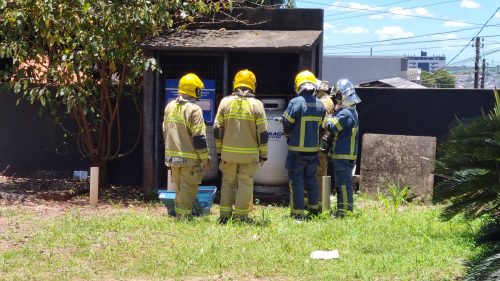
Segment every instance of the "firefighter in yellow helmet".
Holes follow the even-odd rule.
[[[196,74],[190,73],[180,78],[178,89],[178,97],[174,100],[168,103],[165,109],[163,127],[163,134],[165,142],[165,163],[171,170],[176,193],[175,204],[175,212],[177,217],[181,218],[190,217],[192,214],[193,203],[196,198],[198,187],[202,179],[202,164],[208,167],[210,159],[208,152],[204,120],[201,107],[197,103],[204,85],[200,79]]]
[[[317,89],[313,95],[320,100],[323,104],[325,108],[326,112],[325,118],[330,114],[334,114],[334,103],[330,95],[329,81],[325,81],[317,80]],[[328,155],[325,153],[319,153],[319,165],[317,168],[316,177],[319,190],[319,209],[322,210],[322,200],[321,202],[322,194],[322,177],[328,175]],[[307,192],[309,187],[305,186],[305,190],[304,201],[306,207],[308,207],[308,199]],[[319,136],[323,136],[325,132],[325,129],[321,127]]]
[[[325,109],[321,101],[314,96],[317,86],[317,81],[314,74],[306,70],[297,74],[295,81],[295,90],[298,96],[294,98],[290,101],[286,110],[283,114],[283,127],[285,135],[288,137],[288,152],[285,166],[288,170],[288,174],[290,181],[291,203],[291,216],[298,220],[305,220],[304,187],[308,186],[309,215],[317,215],[319,212],[318,184],[316,180],[316,170],[319,163],[319,129],[325,117]]]
[[[249,221],[249,213],[251,208],[253,195],[253,177],[261,164],[267,160],[267,150],[268,136],[266,116],[262,102],[255,98],[256,82],[256,76],[250,71],[245,69],[238,72],[234,78],[232,95],[223,98],[219,106],[214,125],[214,134],[217,151],[220,156],[220,169],[223,174],[222,180],[219,223],[226,223],[231,217],[243,221]]]

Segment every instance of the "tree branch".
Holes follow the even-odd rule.
[[[125,153],[116,155],[117,156],[110,157],[109,160],[112,160],[130,155],[138,146],[140,142],[142,136],[143,122],[143,116],[141,108],[135,99],[133,99],[134,106],[139,116],[139,126],[137,134],[137,137],[135,142],[131,149]]]

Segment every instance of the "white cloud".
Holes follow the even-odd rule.
[[[400,7],[392,7],[387,10],[388,14],[379,14],[370,16],[370,19],[378,20],[386,18],[395,19],[403,19],[407,18],[411,16],[432,16],[432,12],[431,14],[427,9],[420,7],[419,7],[412,9],[407,9]]]
[[[384,19],[384,16],[380,14],[376,14],[378,15],[373,15],[368,18],[375,20],[379,20]]]
[[[355,2],[350,2],[352,3],[349,3],[350,8],[356,9],[359,10],[366,10],[377,11],[382,9],[379,7],[364,4],[360,4]]]
[[[338,34],[356,34],[367,33],[370,31],[369,30],[360,26],[352,26],[341,29],[342,25],[335,25],[328,22],[324,22],[324,26],[325,34],[333,34],[331,33]]]
[[[479,8],[480,6],[480,4],[479,4],[473,0],[462,0],[460,4],[460,7],[465,8],[472,9]]]
[[[443,26],[446,27],[461,27],[470,26],[470,24],[464,22],[456,21],[447,21],[445,22],[444,22]]]
[[[500,18],[500,12],[498,12],[495,14],[495,18]]]
[[[414,9],[415,14],[421,16],[430,16],[432,15],[427,9],[420,7]]]
[[[403,18],[407,17],[408,16],[412,15],[412,11],[410,9],[406,9],[399,7],[391,7],[389,10],[390,13],[392,13],[391,16],[392,17],[396,19]],[[398,15],[393,15],[396,14]]]
[[[366,29],[360,26],[351,26],[353,27],[348,27],[339,32],[345,34],[357,34],[366,33],[370,32]]]
[[[330,31],[335,30],[335,25],[332,24],[328,22],[324,22],[324,30],[326,31]]]
[[[382,28],[375,31],[375,33],[377,36],[378,40],[382,40],[398,38],[403,38],[410,37],[414,35],[412,32],[405,31],[404,29],[399,26],[386,26]]]
[[[333,3],[332,3],[329,8],[330,10],[349,11],[356,11],[360,10],[365,11],[377,11],[382,10],[382,8],[374,6],[359,3],[355,2],[347,2],[337,1]]]

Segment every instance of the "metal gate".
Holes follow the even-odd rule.
[[[162,124],[165,105],[165,83],[166,79],[179,79],[184,75],[191,72],[196,74],[203,80],[207,79],[215,81],[216,104],[214,106],[216,111],[218,100],[222,95],[223,86],[224,59],[223,54],[193,55],[166,54],[159,57],[159,64],[162,70],[160,78],[160,88],[157,99],[159,103],[158,118],[159,121],[156,128],[160,132],[157,136],[157,160],[158,182],[161,187],[167,187],[167,170],[164,163],[164,141],[162,135]],[[212,159],[217,159],[213,134],[213,128],[207,125],[207,141],[210,153]],[[217,180],[218,167],[217,166],[217,161],[213,161],[212,168],[208,171],[204,171],[204,178],[214,179]]]

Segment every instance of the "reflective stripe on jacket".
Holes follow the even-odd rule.
[[[167,166],[190,166],[199,165],[200,161],[209,159],[206,137],[205,126],[201,107],[196,104],[196,100],[183,95],[180,95],[174,100],[167,104],[164,114],[163,130],[163,134],[165,142],[165,162]]]
[[[325,109],[320,100],[315,97],[310,93],[305,93],[300,96],[296,97],[290,101],[286,110],[283,114],[283,121],[284,133],[289,137],[288,142],[288,151],[307,152],[313,153],[319,151],[319,130],[325,117]]]
[[[332,149],[329,156],[333,159],[356,160],[357,158],[359,137],[358,134],[359,131],[358,114],[355,108],[342,108],[333,115],[329,115],[325,120],[323,126],[331,132],[334,137]]]
[[[221,160],[226,161],[240,163],[244,163],[259,162],[259,158],[263,158],[267,159],[268,140],[267,123],[264,107],[261,101],[257,100],[253,95],[239,91],[222,99],[219,106],[214,125],[214,134],[217,151],[221,156]]]

